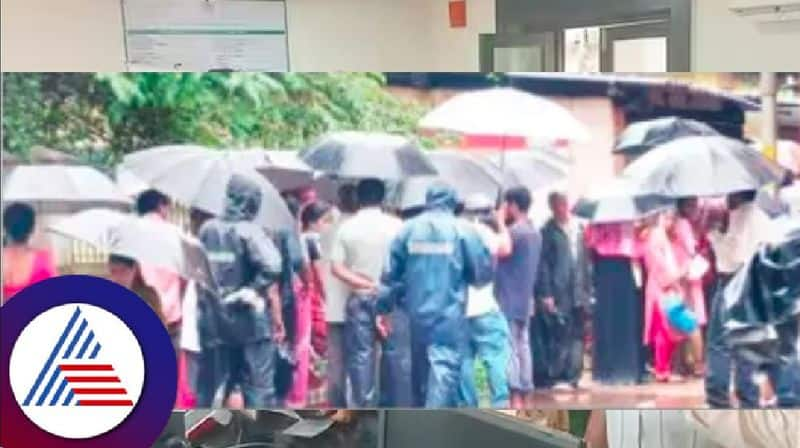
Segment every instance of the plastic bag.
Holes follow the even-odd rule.
[[[694,312],[688,308],[684,300],[680,295],[673,293],[666,296],[661,302],[662,310],[672,328],[684,334],[689,334],[696,330],[698,326],[698,321]]]

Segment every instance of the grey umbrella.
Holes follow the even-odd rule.
[[[679,138],[691,136],[715,136],[720,134],[710,126],[697,120],[675,117],[664,117],[655,119],[636,122],[626,127],[617,140],[614,152],[636,156],[643,154],[653,148]]]
[[[121,167],[145,183],[180,202],[215,215],[221,215],[225,209],[227,184],[233,174],[238,174],[246,177],[257,183],[261,191],[262,202],[256,221],[269,228],[289,228],[294,225],[294,221],[285,203],[276,188],[256,171],[255,165],[261,162],[262,158],[259,152],[246,151],[240,154],[236,151],[219,151],[199,146],[189,145],[155,147],[126,155]]]
[[[475,194],[482,194],[492,198],[497,198],[503,184],[503,175],[499,168],[491,161],[480,156],[453,150],[434,150],[427,155],[439,174],[434,176],[419,176],[406,178],[397,184],[389,201],[390,205],[402,210],[408,210],[424,206],[427,188],[436,181],[443,181],[454,188],[461,201]]]
[[[142,218],[129,214],[107,209],[92,208],[60,220],[49,226],[48,230],[61,236],[85,242],[107,253],[125,256],[136,260],[141,263],[159,267],[170,270],[189,280],[194,280],[213,291],[214,282],[206,254],[200,242],[193,237],[183,232],[175,225],[154,219]]]
[[[568,174],[568,161],[561,157],[543,150],[530,149],[526,150],[506,151],[502,154],[492,154],[489,158],[493,165],[490,169],[497,170],[503,178],[503,189],[518,186],[525,186],[529,191],[534,192],[552,185],[566,178]]]
[[[268,178],[272,184],[281,191],[288,191],[315,184],[317,177],[317,173],[300,158],[298,152],[293,150],[263,150],[264,162],[255,168]]]
[[[592,189],[590,193],[580,198],[573,207],[572,211],[575,215],[593,222],[598,223],[626,222],[635,220],[656,212],[674,207],[674,200],[659,195],[637,195],[635,189],[629,180],[622,178],[617,178],[597,187]]]
[[[29,203],[42,213],[70,213],[92,207],[108,207],[126,209],[130,207],[132,201],[124,196],[109,177],[92,167],[73,165],[19,165],[4,179],[2,197],[4,203],[17,202]]]
[[[690,196],[718,196],[741,191],[756,190],[765,185],[780,182],[785,178],[786,170],[768,159],[742,141],[720,136],[697,136],[680,138],[655,148],[643,155],[624,170],[623,175],[629,178],[635,183],[637,191],[644,194],[656,194],[676,198]]]
[[[363,178],[377,178],[385,180],[397,180],[412,176],[436,174],[436,170],[427,156],[415,142],[404,137],[386,134],[347,131],[328,134],[308,148],[301,152],[301,159],[314,169],[331,176],[356,179]]]

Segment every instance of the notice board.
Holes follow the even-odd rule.
[[[122,0],[127,68],[131,71],[210,71],[214,70],[251,71],[289,71],[289,62],[286,5],[284,0]]]

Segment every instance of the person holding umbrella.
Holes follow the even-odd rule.
[[[235,369],[232,373],[241,383],[245,407],[250,408],[266,408],[276,405],[274,377],[276,345],[284,339],[284,328],[277,282],[281,271],[281,259],[278,251],[261,226],[252,220],[258,215],[262,200],[260,187],[246,176],[234,174],[230,177],[226,190],[227,201],[224,213],[206,222],[199,231],[199,238],[206,250],[224,307],[231,324],[230,328],[231,360]],[[216,391],[216,384],[204,384],[198,392],[198,406],[211,407]]]
[[[503,410],[509,406],[508,367],[511,356],[510,331],[508,323],[495,298],[493,285],[489,284],[480,288],[469,288],[467,300],[466,313],[469,324],[469,336],[468,353],[462,365],[461,398],[465,407],[479,407],[475,384],[475,361],[478,357],[486,370],[491,396],[491,407]],[[467,197],[464,203],[463,219],[466,225],[477,232],[492,255],[496,259],[498,252],[508,253],[511,243],[509,233],[504,220],[494,218],[488,223],[494,203],[489,197],[479,193]]]
[[[185,288],[185,284],[178,275],[163,268],[144,264],[139,266],[139,272],[144,282],[155,290],[161,302],[160,308],[164,318],[176,352],[179,353],[180,348],[182,313],[182,299]],[[136,210],[138,215],[146,219],[153,219],[168,223],[170,204],[168,197],[153,189],[141,192],[136,201]]]
[[[486,286],[493,277],[492,257],[476,232],[467,230],[454,214],[458,202],[454,190],[442,181],[429,186],[426,196],[426,211],[405,223],[391,245],[388,266],[382,278],[378,299],[378,314],[387,315],[400,303],[409,314],[412,337],[412,382],[414,386],[415,405],[430,408],[452,407],[457,405],[462,364],[468,338],[466,316],[464,311],[467,286]]]

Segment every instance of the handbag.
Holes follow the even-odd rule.
[[[698,326],[698,321],[694,312],[686,306],[686,304],[682,297],[676,293],[669,293],[662,299],[661,304],[662,310],[670,326],[681,333],[688,334],[696,330]]]

